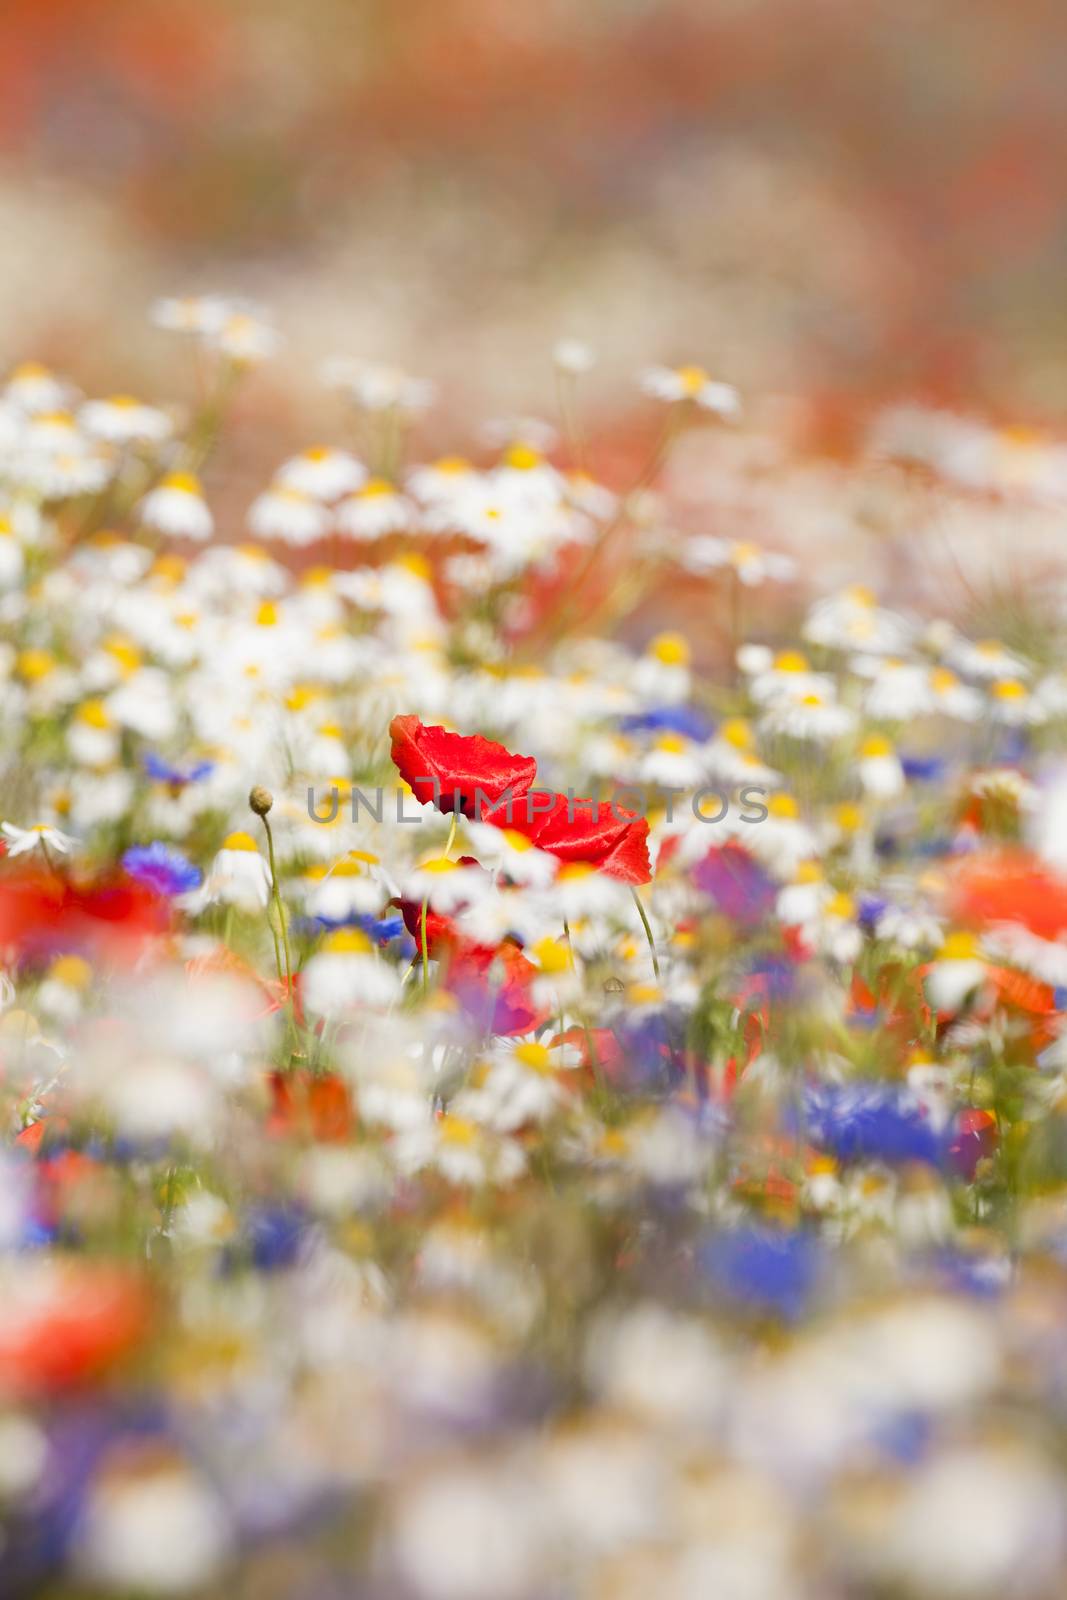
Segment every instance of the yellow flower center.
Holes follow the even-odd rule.
[[[113,725],[106,707],[100,699],[93,699],[83,703],[77,714],[79,721],[90,727],[102,730],[110,729]]]
[[[731,718],[723,722],[720,728],[720,737],[727,743],[739,750],[746,750],[752,747],[753,737],[750,726],[743,719]]]
[[[675,375],[679,381],[685,395],[690,398],[695,397],[708,381],[708,374],[702,367],[695,365],[687,365],[676,369]]]
[[[889,740],[883,736],[875,734],[867,737],[862,743],[860,754],[863,759],[872,759],[885,757],[892,754],[892,746]]]
[[[49,977],[73,989],[85,990],[91,981],[92,970],[86,960],[74,955],[67,955],[57,959],[49,970]]]
[[[547,1047],[540,1043],[532,1042],[520,1044],[516,1048],[514,1054],[516,1060],[537,1073],[547,1075],[553,1071],[553,1062],[551,1054]]]
[[[332,953],[355,955],[365,955],[372,952],[371,941],[365,933],[358,929],[347,928],[331,932],[323,942],[323,950]]]
[[[665,632],[653,639],[649,647],[650,654],[662,664],[683,666],[689,663],[691,653],[689,643],[681,634],[674,632]]]
[[[469,1120],[447,1112],[439,1120],[438,1131],[442,1141],[449,1144],[463,1146],[471,1146],[476,1142],[478,1134],[477,1126]]]
[[[175,472],[166,475],[162,480],[161,487],[196,497],[200,497],[202,493],[200,482],[194,474],[183,472]]]
[[[248,852],[258,854],[258,848],[254,840],[247,832],[237,831],[228,835],[223,843],[222,849],[226,851]]]
[[[525,443],[517,442],[508,448],[503,457],[504,463],[510,468],[521,471],[529,471],[542,464],[543,458],[537,449]]]
[[[971,960],[979,958],[980,952],[976,938],[972,933],[964,931],[956,931],[947,936],[938,954],[939,960]]]
[[[803,673],[809,671],[809,662],[803,653],[795,651],[784,651],[777,655],[774,662],[774,667],[776,671],[784,673]]]

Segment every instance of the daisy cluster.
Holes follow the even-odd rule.
[[[699,368],[651,369],[639,382],[665,426],[631,489],[590,476],[576,399],[591,353],[571,339],[556,348],[562,434],[535,418],[492,423],[461,458],[411,459],[428,384],[380,365],[332,361],[322,375],[346,406],[344,441],[294,452],[247,506],[247,529],[217,528],[205,482],[231,391],[279,340],[257,309],[213,298],[161,302],[154,320],[190,345],[198,390],[193,404],[88,399],[42,367],[20,367],[0,398],[0,1127],[0,1589],[5,1594],[396,1596],[398,1600],[533,1600],[537,1597],[1055,1596],[1067,1582],[1067,1270],[1067,684],[1058,643],[973,638],[959,620],[889,609],[861,584],[819,593],[782,553],[675,529],[654,480],[680,431],[738,424],[740,397]],[[627,618],[651,586],[700,594],[726,667],[703,667],[703,641],[674,628],[633,647]],[[765,640],[745,620],[746,592],[788,584],[792,636]],[[942,448],[913,415],[910,435],[931,462]]]

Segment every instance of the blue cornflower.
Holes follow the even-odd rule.
[[[937,1165],[943,1156],[942,1142],[923,1115],[920,1105],[908,1091],[884,1084],[863,1082],[844,1085],[823,1085],[805,1090],[802,1103],[807,1138],[843,1161],[876,1160],[888,1163],[923,1162]]]
[[[945,774],[945,761],[937,756],[908,755],[900,753],[901,765],[905,775],[910,781],[923,782],[933,782],[938,780]]]
[[[624,717],[620,725],[623,732],[674,732],[696,741],[703,741],[710,737],[714,730],[714,725],[708,717],[696,708],[683,706],[665,706],[651,709],[645,712]]]
[[[185,893],[198,887],[202,880],[201,870],[190,862],[180,850],[162,841],[154,841],[147,845],[130,847],[122,856],[122,866],[129,876],[164,897],[170,897]]]
[[[801,1315],[817,1287],[823,1266],[823,1254],[814,1236],[805,1230],[780,1231],[752,1226],[715,1234],[698,1247],[698,1262],[718,1294],[762,1313],[793,1321]]]
[[[202,782],[214,771],[215,763],[209,760],[201,760],[184,769],[173,764],[150,751],[143,758],[144,769],[149,777],[175,788],[182,788],[190,784]]]
[[[889,902],[883,898],[873,895],[862,895],[859,901],[858,910],[858,923],[867,932],[872,932],[879,920],[888,908]]]
[[[285,1269],[295,1264],[304,1249],[308,1234],[307,1218],[297,1209],[283,1204],[252,1209],[246,1217],[243,1232],[243,1239],[254,1266],[263,1271]]]

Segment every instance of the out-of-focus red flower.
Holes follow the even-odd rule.
[[[444,963],[446,988],[455,995],[469,1015],[491,1032],[500,1035],[521,1035],[541,1026],[551,1014],[548,1007],[535,1004],[529,989],[538,971],[513,940],[506,939],[498,945],[479,945],[462,934],[452,919],[427,907],[425,924],[427,956]],[[397,900],[406,926],[417,946],[417,960],[422,958],[422,905],[409,900]]]
[[[1040,937],[1053,939],[1067,928],[1067,879],[1052,873],[1039,858],[1024,850],[1006,850],[968,857],[956,870],[949,891],[949,904],[956,920],[967,925],[981,927],[999,923],[1020,923]]]
[[[494,948],[469,944],[455,953],[448,972],[448,987],[472,1017],[484,1021],[490,1032],[504,1036],[524,1035],[541,1026],[552,1015],[549,1006],[537,1004],[531,993],[531,986],[539,971],[513,942],[506,940]]]
[[[572,1026],[548,1040],[550,1047],[569,1046],[580,1051],[581,1064],[579,1071],[586,1084],[594,1084],[598,1074],[612,1081],[621,1076],[625,1062],[623,1048],[618,1036],[611,1028]]]
[[[335,1142],[347,1140],[354,1126],[355,1117],[347,1086],[337,1074],[272,1073],[269,1078],[271,1105],[265,1131],[277,1137],[301,1132],[318,1141]]]
[[[0,950],[11,951],[16,960],[48,960],[58,954],[74,951],[118,959],[127,958],[147,940],[165,933],[169,926],[168,903],[128,877],[104,878],[81,884],[33,868],[0,876]]]
[[[92,1382],[133,1349],[148,1328],[149,1296],[141,1279],[121,1266],[56,1259],[18,1262],[17,1279],[4,1286],[4,1315],[0,1322],[0,1393],[10,1395],[37,1395]]]
[[[439,810],[448,814],[456,808],[469,817],[498,802],[508,791],[519,797],[528,791],[537,771],[534,758],[512,754],[503,746],[480,735],[467,736],[453,733],[439,726],[425,726],[415,715],[398,715],[390,723],[393,762],[420,802],[433,804]]]

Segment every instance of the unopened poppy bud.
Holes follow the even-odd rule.
[[[270,791],[263,786],[257,785],[250,790],[248,801],[250,807],[255,814],[264,817],[273,808],[274,798]]]

